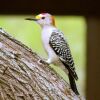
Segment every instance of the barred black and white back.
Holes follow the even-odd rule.
[[[64,65],[67,65],[68,72],[69,70],[72,75],[74,79],[75,78],[77,81],[78,77],[75,71],[74,63],[73,58],[71,54],[71,52],[69,48],[69,46],[65,39],[64,40],[64,36],[62,32],[58,30],[54,30],[51,35],[49,43],[51,47],[52,47],[55,52],[59,57],[61,61]]]

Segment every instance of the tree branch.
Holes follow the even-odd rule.
[[[48,64],[39,62],[42,60],[35,52],[34,52],[26,46],[20,42],[13,38],[6,32],[2,29],[0,29],[0,100],[83,100],[73,93],[73,92],[70,88],[70,86],[57,74]]]

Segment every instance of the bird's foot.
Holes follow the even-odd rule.
[[[50,65],[47,63],[47,62],[41,59],[40,58],[39,63]]]

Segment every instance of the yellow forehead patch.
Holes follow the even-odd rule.
[[[40,14],[35,17],[37,19],[41,19],[41,17],[44,17]]]

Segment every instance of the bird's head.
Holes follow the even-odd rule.
[[[39,25],[43,27],[44,26],[48,25],[49,26],[50,25],[55,26],[55,22],[54,18],[51,14],[47,13],[42,13],[38,15],[33,18],[26,18],[26,20],[36,21]]]

